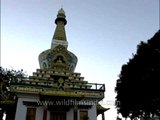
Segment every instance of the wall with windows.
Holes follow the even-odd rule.
[[[23,101],[26,101],[35,102],[39,99],[37,98],[33,98],[19,97],[18,99],[16,112],[15,119],[16,120],[28,120],[28,117],[31,116],[30,112],[31,114],[31,110],[33,112],[35,110],[35,118],[36,116],[36,111],[37,111],[36,107],[31,106],[27,106],[23,104]],[[26,109],[29,108],[35,108],[34,110],[32,109]],[[27,112],[28,114],[29,116],[27,116]]]

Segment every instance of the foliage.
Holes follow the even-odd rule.
[[[9,90],[7,90],[7,89],[12,81],[13,82],[20,80],[25,77],[27,76],[22,69],[17,71],[13,69],[5,69],[1,67],[0,68],[0,90],[4,92]]]
[[[121,103],[116,105],[118,112],[120,112],[121,113],[123,117],[129,117],[132,119],[137,117],[140,118],[150,118],[151,116],[156,114],[156,115],[160,116],[160,99],[159,88],[160,88],[159,84],[160,76],[159,77],[160,71],[160,29],[153,37],[146,42],[141,42],[137,47],[137,53],[132,57],[134,58],[130,59],[128,63],[123,65],[121,69],[121,72],[117,81],[116,87],[115,90],[117,92],[116,101]]]
[[[9,86],[10,88],[10,83],[14,82],[18,81],[17,82],[22,80],[23,78],[27,76],[23,71],[24,70],[19,70],[17,71],[13,69],[5,69],[0,66],[0,120],[3,118],[4,111],[6,114],[6,118],[7,120],[12,119],[14,119],[15,115],[16,107],[16,102],[17,100],[14,94],[10,92]]]

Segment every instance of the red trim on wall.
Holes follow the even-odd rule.
[[[47,120],[47,110],[44,110],[43,113],[43,120]]]

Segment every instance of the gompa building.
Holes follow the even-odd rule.
[[[89,83],[82,77],[80,73],[74,72],[77,62],[77,57],[73,52],[68,51],[67,46],[68,48],[68,43],[65,30],[65,26],[67,22],[64,10],[61,8],[58,12],[57,18],[55,20],[56,28],[52,40],[50,49],[48,49],[40,53],[39,57],[39,61],[40,69],[38,69],[27,79],[23,79],[19,81],[15,81],[11,83],[10,88],[10,92],[17,97],[15,120],[96,120],[98,115],[102,113],[102,120],[104,120],[104,113],[107,109],[103,108],[98,102],[104,98],[105,86],[104,84],[94,83]]]

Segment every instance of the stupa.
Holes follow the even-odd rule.
[[[17,105],[16,109],[15,120],[96,120],[98,115],[102,113],[102,119],[104,120],[104,113],[107,109],[103,108],[98,102],[102,100],[104,97],[105,88],[105,84],[93,83],[89,83],[82,77],[80,73],[74,72],[77,62],[77,57],[71,52],[67,50],[68,44],[65,29],[67,22],[64,10],[61,8],[58,13],[56,20],[55,19],[56,27],[52,40],[51,44],[51,48],[40,53],[39,57],[39,61],[40,69],[38,69],[27,79],[23,79],[19,81],[15,81],[11,83],[10,88],[10,92],[17,96]]]

